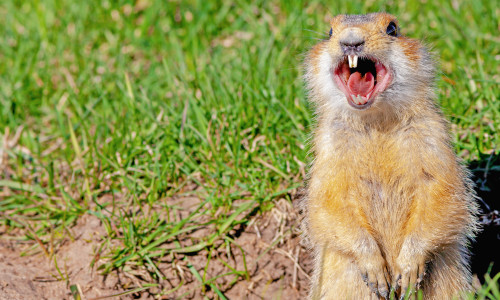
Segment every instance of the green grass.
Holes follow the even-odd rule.
[[[24,1],[4,0],[0,5],[0,133],[0,144],[6,159],[0,167],[0,187],[3,191],[0,207],[0,222],[7,225],[11,238],[37,240],[31,252],[44,251],[51,256],[77,219],[86,213],[98,216],[107,226],[107,237],[100,250],[106,259],[96,262],[105,273],[117,268],[145,268],[155,280],[161,276],[155,265],[159,258],[175,252],[190,253],[231,243],[227,233],[238,224],[247,224],[248,216],[270,209],[275,199],[288,196],[289,191],[303,184],[304,166],[309,162],[307,141],[313,121],[301,78],[301,63],[308,48],[328,34],[328,18],[338,13],[360,13],[384,10],[399,16],[403,34],[425,40],[436,52],[441,68],[438,78],[439,101],[450,120],[457,152],[469,163],[495,152],[498,156],[500,140],[499,64],[498,11],[495,1],[308,1],[129,1],[86,1],[48,0]],[[175,196],[197,197],[201,200],[198,209],[182,220],[175,218],[178,208],[165,201]],[[204,225],[214,229],[207,237],[196,239],[189,248],[175,242],[181,234]],[[218,292],[214,283],[198,274],[197,278]],[[245,270],[234,270],[238,276],[247,277]],[[16,129],[22,131],[16,144]]]

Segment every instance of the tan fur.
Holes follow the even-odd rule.
[[[426,272],[420,285],[425,299],[451,299],[471,289],[471,277],[468,264],[467,245],[475,230],[477,208],[467,171],[462,167],[453,151],[448,134],[448,125],[435,104],[433,88],[433,63],[427,51],[418,41],[403,37],[389,37],[385,32],[388,23],[396,20],[393,16],[382,13],[349,19],[342,15],[334,18],[331,23],[333,33],[331,38],[316,45],[309,53],[306,63],[306,78],[310,101],[316,106],[317,126],[314,132],[313,149],[315,157],[310,172],[307,197],[307,221],[308,233],[316,258],[311,294],[312,299],[377,299],[385,293],[383,281],[394,288],[400,274],[399,286],[414,288],[425,267]],[[330,77],[333,66],[324,63],[335,63],[341,55],[338,39],[344,29],[356,26],[365,38],[365,52],[391,67],[394,78],[387,90],[380,94],[370,108],[362,111],[353,109]]]

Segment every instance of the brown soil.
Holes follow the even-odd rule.
[[[253,217],[249,226],[232,230],[229,235],[235,241],[228,249],[223,245],[210,253],[203,251],[194,256],[178,255],[169,261],[165,261],[161,269],[166,270],[168,285],[173,289],[181,281],[189,282],[176,291],[176,295],[189,299],[198,299],[202,297],[200,288],[193,289],[193,286],[200,287],[199,283],[188,271],[176,271],[182,264],[182,269],[189,264],[193,265],[203,275],[203,269],[207,264],[207,259],[211,255],[211,262],[207,270],[208,278],[230,272],[230,270],[222,261],[238,270],[245,270],[245,265],[242,253],[244,253],[246,262],[246,269],[249,275],[247,279],[238,280],[234,285],[232,281],[236,279],[235,275],[221,277],[215,281],[219,289],[230,299],[305,299],[309,283],[309,275],[311,268],[311,260],[308,254],[308,250],[300,242],[297,214],[288,201],[281,199],[271,211],[261,216]],[[209,298],[216,298],[216,293],[206,286],[205,295]]]
[[[236,228],[228,234],[235,242],[228,244],[222,244],[210,253],[206,250],[193,254],[175,254],[169,255],[158,262],[159,270],[162,274],[163,279],[157,282],[161,286],[124,296],[104,297],[108,299],[151,299],[161,291],[164,292],[160,299],[200,299],[204,295],[210,299],[217,298],[217,293],[208,286],[202,286],[189,269],[194,267],[200,275],[210,278],[230,272],[230,267],[240,271],[247,269],[249,278],[233,275],[223,276],[215,280],[216,285],[228,299],[303,299],[307,292],[311,267],[311,260],[305,246],[301,244],[298,227],[298,215],[289,202],[283,199],[278,201],[273,209],[265,214],[251,217],[250,226]],[[6,234],[0,241],[0,299],[75,299],[69,287],[76,287],[83,299],[93,299],[113,295],[142,286],[150,280],[145,271],[138,270],[118,271],[104,276],[96,269],[98,262],[92,269],[91,264],[98,259],[99,247],[106,232],[104,226],[98,218],[92,215],[83,215],[71,230],[74,239],[66,239],[53,256],[47,256],[41,251],[35,255],[20,256],[21,252],[33,247],[33,243],[28,244],[6,239]],[[211,229],[202,228],[196,232],[189,232],[190,237],[201,236]],[[185,198],[185,207],[193,204],[192,198]],[[205,267],[210,256],[210,261],[205,275]],[[55,268],[56,261],[60,272]]]
[[[33,245],[12,241],[0,240],[0,288],[0,299],[73,299],[70,289],[70,285],[75,285],[84,295],[88,294],[95,297],[117,293],[120,289],[119,276],[100,276],[97,271],[89,266],[94,258],[96,249],[99,245],[101,235],[105,232],[100,220],[91,215],[83,215],[72,229],[74,240],[65,240],[55,255],[50,258],[40,251],[33,255],[21,256],[21,252],[29,248]]]

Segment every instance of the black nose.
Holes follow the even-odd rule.
[[[355,54],[360,53],[363,49],[365,41],[362,37],[357,36],[353,34],[349,34],[341,39],[339,42],[340,42],[340,46],[344,54]]]

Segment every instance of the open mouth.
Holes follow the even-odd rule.
[[[338,86],[345,94],[349,104],[356,109],[366,109],[372,104],[376,96],[385,90],[388,86],[392,77],[387,67],[378,61],[373,59],[364,57],[362,58],[355,55],[346,55],[333,72],[333,76],[334,80]]]

